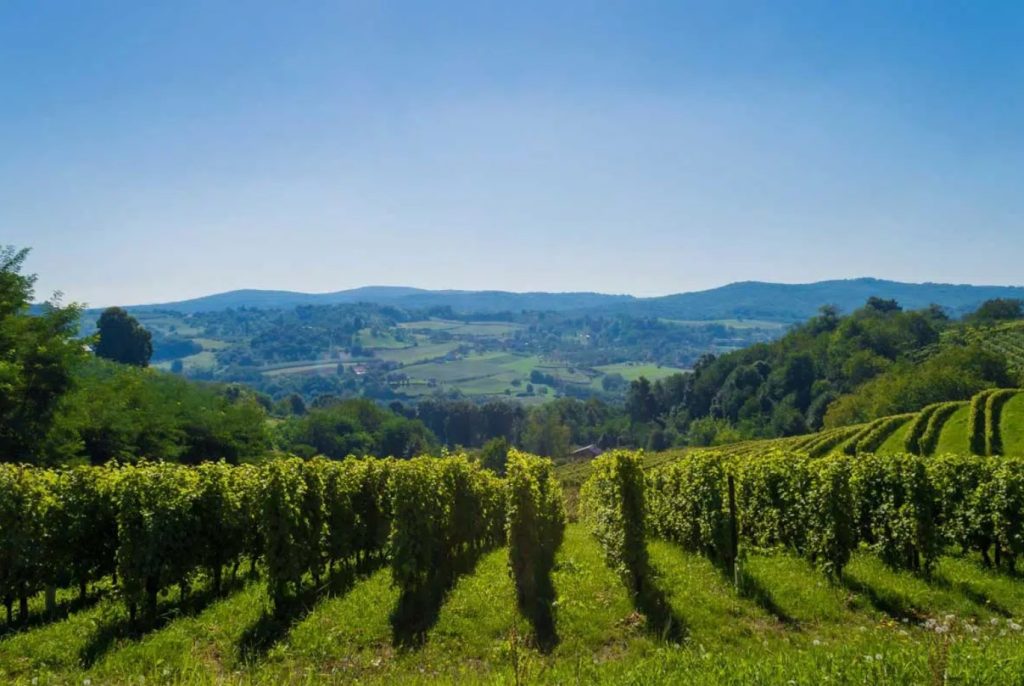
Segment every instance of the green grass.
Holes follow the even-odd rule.
[[[652,364],[626,363],[604,365],[594,368],[604,374],[620,374],[628,381],[638,380],[642,375],[649,380],[654,381],[679,373],[686,373],[688,370],[666,366],[660,366]],[[594,380],[594,383],[600,385],[600,378]]]
[[[1024,455],[1024,392],[1010,399],[1004,406],[1001,413],[1000,426],[1003,444],[1003,454],[1007,455],[1018,456]]]
[[[970,452],[968,433],[969,406],[965,405],[952,414],[943,426],[934,454],[959,453],[966,454]]]
[[[905,445],[906,436],[914,419],[908,419],[887,437],[887,438],[877,450],[878,454],[894,454],[906,452]]]
[[[398,597],[386,568],[334,588],[288,624],[267,623],[268,598],[260,581],[239,584],[226,596],[206,603],[200,586],[193,604],[182,609],[174,592],[162,600],[163,625],[142,635],[127,630],[121,603],[109,595],[59,621],[0,636],[0,682],[19,684],[139,684],[207,683],[262,684],[368,683],[373,684],[488,684],[519,683],[758,684],[915,684],[946,683],[1009,684],[1024,680],[1024,635],[1014,628],[1024,614],[1024,580],[984,569],[973,559],[942,557],[931,580],[888,569],[867,552],[856,553],[843,583],[831,583],[804,560],[785,553],[749,554],[741,564],[742,592],[710,561],[658,540],[648,546],[658,586],[684,630],[678,643],[664,640],[635,608],[615,574],[605,565],[599,547],[581,525],[570,525],[555,568],[557,644],[547,653],[534,647],[528,622],[516,611],[505,548],[487,553],[451,590],[421,648],[395,648],[388,616]]]
[[[425,361],[443,357],[460,346],[459,342],[452,341],[448,342],[423,344],[402,348],[375,350],[375,357],[382,360],[397,362],[404,365],[413,365]]]

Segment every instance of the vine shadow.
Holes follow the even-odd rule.
[[[798,620],[787,612],[776,602],[772,593],[758,578],[745,569],[740,563],[735,571],[734,578],[738,595],[741,597],[752,601],[787,627],[791,629],[799,629],[800,625]],[[723,575],[727,573],[727,569],[722,568]]]
[[[420,587],[412,589],[403,589],[389,617],[392,630],[392,643],[394,647],[407,650],[414,650],[422,647],[429,631],[438,621],[441,609],[447,596],[460,577],[473,573],[479,560],[490,549],[480,548],[470,548],[459,556],[445,561]]]
[[[201,612],[214,602],[234,593],[244,585],[244,581],[240,579],[225,579],[219,592],[210,584],[192,592],[183,598],[179,597],[173,600],[166,600],[158,604],[156,618],[151,620],[141,619],[133,620],[123,614],[102,622],[97,630],[79,652],[79,661],[83,667],[90,667],[112,647],[115,642],[124,639],[138,640],[147,634],[161,629],[174,620],[183,616],[193,616]]]
[[[847,573],[841,576],[839,580],[842,585],[851,591],[865,596],[876,609],[896,619],[902,620],[921,621],[927,615],[923,610],[907,599],[896,594],[882,592],[865,582]]]
[[[954,581],[940,573],[935,573],[930,580],[933,584],[947,590],[958,592],[974,604],[987,609],[1005,618],[1013,617],[1013,612],[982,590],[965,581]]]
[[[56,603],[52,612],[43,611],[30,614],[28,618],[23,621],[19,616],[5,622],[0,630],[0,641],[21,633],[67,619],[71,614],[85,610],[95,606],[107,594],[102,590],[97,590],[83,597],[78,595],[61,600]]]
[[[264,611],[259,618],[242,632],[236,646],[241,661],[245,663],[255,663],[261,661],[269,650],[286,636],[294,626],[307,616],[323,597],[345,596],[354,587],[357,582],[368,577],[383,565],[383,559],[369,559],[357,565],[343,565],[331,571],[320,586],[307,586],[300,595],[285,606]]]
[[[646,629],[651,634],[664,641],[680,644],[690,632],[685,621],[674,609],[660,584],[661,574],[652,564],[648,563],[641,568],[627,570],[627,581],[634,606],[638,612],[644,616]]]

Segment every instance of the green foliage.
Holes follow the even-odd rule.
[[[806,555],[830,577],[840,577],[858,543],[855,519],[856,503],[851,483],[852,461],[845,456],[834,455],[807,462],[809,481],[804,510],[807,516]]]
[[[22,466],[0,465],[0,597],[4,598],[10,620],[12,598],[20,598],[21,622],[27,621],[27,598],[39,591],[53,571],[52,562],[48,558],[48,531],[46,526],[50,512],[54,505],[48,486],[52,477],[51,473]]]
[[[97,323],[98,335],[94,353],[99,357],[120,363],[141,367],[148,366],[153,350],[151,334],[133,317],[120,307],[110,307],[103,312]]]
[[[994,461],[975,456],[951,455],[941,455],[929,460],[927,466],[929,478],[933,486],[939,508],[939,523],[944,541],[949,544],[957,545],[964,551],[977,550],[988,561],[988,552],[995,539],[992,505],[992,485]]]
[[[0,246],[0,461],[39,464],[47,455],[46,446],[52,434],[62,398],[73,386],[73,370],[86,356],[81,341],[76,338],[80,309],[77,305],[62,307],[57,303],[45,304],[36,316],[28,314],[36,277],[22,274],[21,269],[29,251]]]
[[[480,452],[480,462],[483,467],[501,476],[505,475],[507,469],[507,465],[509,454],[511,447],[508,440],[504,437],[497,437],[487,442],[482,448]]]
[[[265,546],[263,558],[266,566],[267,581],[271,599],[279,612],[288,606],[301,590],[303,576],[309,568],[302,549],[306,543],[311,528],[304,509],[306,498],[305,464],[300,459],[284,459],[268,462],[263,473],[264,483],[261,501],[261,537]]]
[[[891,434],[916,415],[909,413],[879,419],[872,423],[869,431],[854,442],[854,454],[862,452],[876,452]]]
[[[987,455],[1001,455],[1003,451],[1003,445],[1001,431],[1001,418],[1003,406],[1020,391],[1014,389],[1000,389],[988,395],[985,405],[985,443]]]
[[[81,367],[76,377],[76,387],[64,400],[57,426],[68,436],[59,452],[52,455],[51,462],[70,462],[84,458],[95,465],[111,461],[132,462],[143,458],[191,463],[224,459],[232,463],[258,457],[267,451],[269,443],[266,426],[266,414],[251,392],[235,387],[223,387],[192,382],[155,370],[121,365],[101,360],[93,360]]]
[[[1016,320],[1024,318],[1024,302],[1018,299],[995,298],[984,302],[975,312],[965,317],[965,321],[979,325],[990,325],[999,322]]]
[[[804,511],[805,505],[804,498],[810,486],[810,475],[807,467],[808,459],[779,451],[773,451],[753,459],[737,459],[733,468],[736,478],[736,499],[739,512],[739,535],[744,542],[758,548],[787,547],[800,551],[804,548],[808,520]]]
[[[995,393],[996,389],[989,389],[978,393],[971,398],[968,427],[969,444],[971,452],[976,455],[987,455],[987,439],[986,435],[987,421],[987,415],[986,410],[989,397]]]
[[[507,496],[506,527],[509,550],[509,565],[516,589],[518,606],[533,622],[539,636],[550,635],[554,630],[551,607],[555,599],[555,591],[551,578],[556,553],[562,542],[566,523],[566,517],[561,486],[554,475],[552,463],[548,460],[513,451],[510,455],[506,485]]]
[[[995,537],[1000,549],[1009,556],[1009,565],[1013,570],[1016,558],[1024,553],[1024,460],[1013,458],[1005,458],[998,461],[993,469],[992,485],[989,492],[991,496],[992,519]]]
[[[1013,381],[1005,356],[994,353],[977,344],[965,346],[953,345],[942,347],[922,360],[911,357],[901,360],[886,373],[871,380],[831,405],[825,419],[825,426],[839,426],[885,416],[914,411],[937,402],[969,399],[979,391],[991,387],[1012,385]],[[922,355],[928,354],[929,349],[921,350]]]
[[[502,542],[505,522],[505,498],[501,480],[461,455],[442,459],[422,457],[394,463],[389,482],[392,506],[391,532],[388,543],[393,583],[400,589],[401,597],[392,621],[404,631],[419,632],[440,598],[453,581],[461,565],[483,550]]]
[[[678,543],[688,550],[700,553],[719,563],[727,563],[733,547],[727,496],[727,464],[722,455],[714,452],[686,454],[679,460],[653,473],[647,485],[649,504],[648,522],[652,532],[661,537]],[[770,533],[763,528],[757,534],[769,538],[781,535],[781,523]]]
[[[920,455],[930,455],[934,453],[939,441],[942,430],[948,419],[964,405],[963,400],[938,404],[928,417],[926,426],[917,443],[917,451],[910,451]]]
[[[118,475],[116,491],[118,540],[117,569],[122,592],[134,617],[136,608],[144,603],[145,615],[150,622],[156,618],[157,594],[171,584],[180,583],[185,589],[188,576],[199,563],[197,552],[198,528],[195,503],[199,493],[197,473],[191,469],[164,463],[154,463],[125,467]]]
[[[851,478],[851,484],[857,505],[861,539],[868,543],[889,566],[930,573],[940,550],[940,540],[936,517],[938,510],[935,490],[928,478],[925,460],[918,456],[899,454],[890,456],[862,455],[855,463]]]
[[[336,460],[351,455],[372,455],[406,458],[430,452],[436,444],[434,438],[420,421],[412,420],[380,407],[371,401],[359,399],[334,402],[325,407],[310,410],[303,415],[289,417],[277,427],[277,440],[282,449],[307,457],[322,455]]]
[[[646,544],[647,514],[645,503],[645,479],[640,454],[623,451],[612,451],[602,454],[593,461],[591,476],[583,486],[580,495],[581,509],[586,520],[604,551],[608,564],[622,577],[632,595],[641,595],[649,569]]]
[[[927,429],[931,417],[944,403],[934,403],[923,408],[916,414],[909,427],[904,442],[904,447],[905,451],[912,454],[921,455],[922,451],[920,445],[921,438]]]

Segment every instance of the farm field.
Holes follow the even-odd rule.
[[[1012,627],[1024,616],[1024,582],[982,569],[976,561],[942,557],[932,582],[886,568],[867,553],[854,556],[845,585],[832,584],[803,560],[784,554],[750,556],[746,569],[757,593],[741,593],[707,560],[659,540],[648,545],[660,587],[685,630],[677,642],[650,632],[584,525],[570,524],[555,567],[557,645],[545,653],[528,640],[528,622],[517,613],[504,547],[485,554],[449,593],[421,648],[395,648],[388,616],[398,597],[385,569],[330,585],[287,627],[260,624],[269,601],[259,581],[239,582],[224,598],[214,600],[200,592],[184,605],[173,592],[162,601],[163,625],[140,636],[125,632],[122,605],[107,594],[53,624],[42,624],[0,637],[0,673],[8,683],[41,684],[94,683],[229,683],[516,683],[552,683],[818,683],[827,674],[842,683],[927,684],[943,669],[968,677],[963,683],[1012,683],[1024,674],[1024,636]]]
[[[596,367],[596,369],[606,375],[611,374],[620,374],[628,381],[639,379],[642,375],[652,381],[658,380],[679,373],[686,373],[688,370],[670,367],[660,366],[651,364],[629,363],[620,363],[622,364],[604,365]]]

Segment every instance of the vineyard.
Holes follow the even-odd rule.
[[[1024,460],[1008,457],[851,454],[841,448],[813,458],[803,437],[751,448],[651,455],[615,451],[595,459],[580,495],[579,522],[567,521],[561,486],[549,461],[513,452],[503,479],[461,456],[406,460],[285,458],[258,465],[141,465],[57,470],[2,466],[0,577],[8,621],[0,642],[0,673],[11,683],[95,683],[542,682],[819,683],[823,673],[838,683],[922,683],[944,678],[951,683],[1015,683],[1024,677],[1024,588],[1016,570],[1024,550]],[[856,431],[872,446],[895,420]]]

